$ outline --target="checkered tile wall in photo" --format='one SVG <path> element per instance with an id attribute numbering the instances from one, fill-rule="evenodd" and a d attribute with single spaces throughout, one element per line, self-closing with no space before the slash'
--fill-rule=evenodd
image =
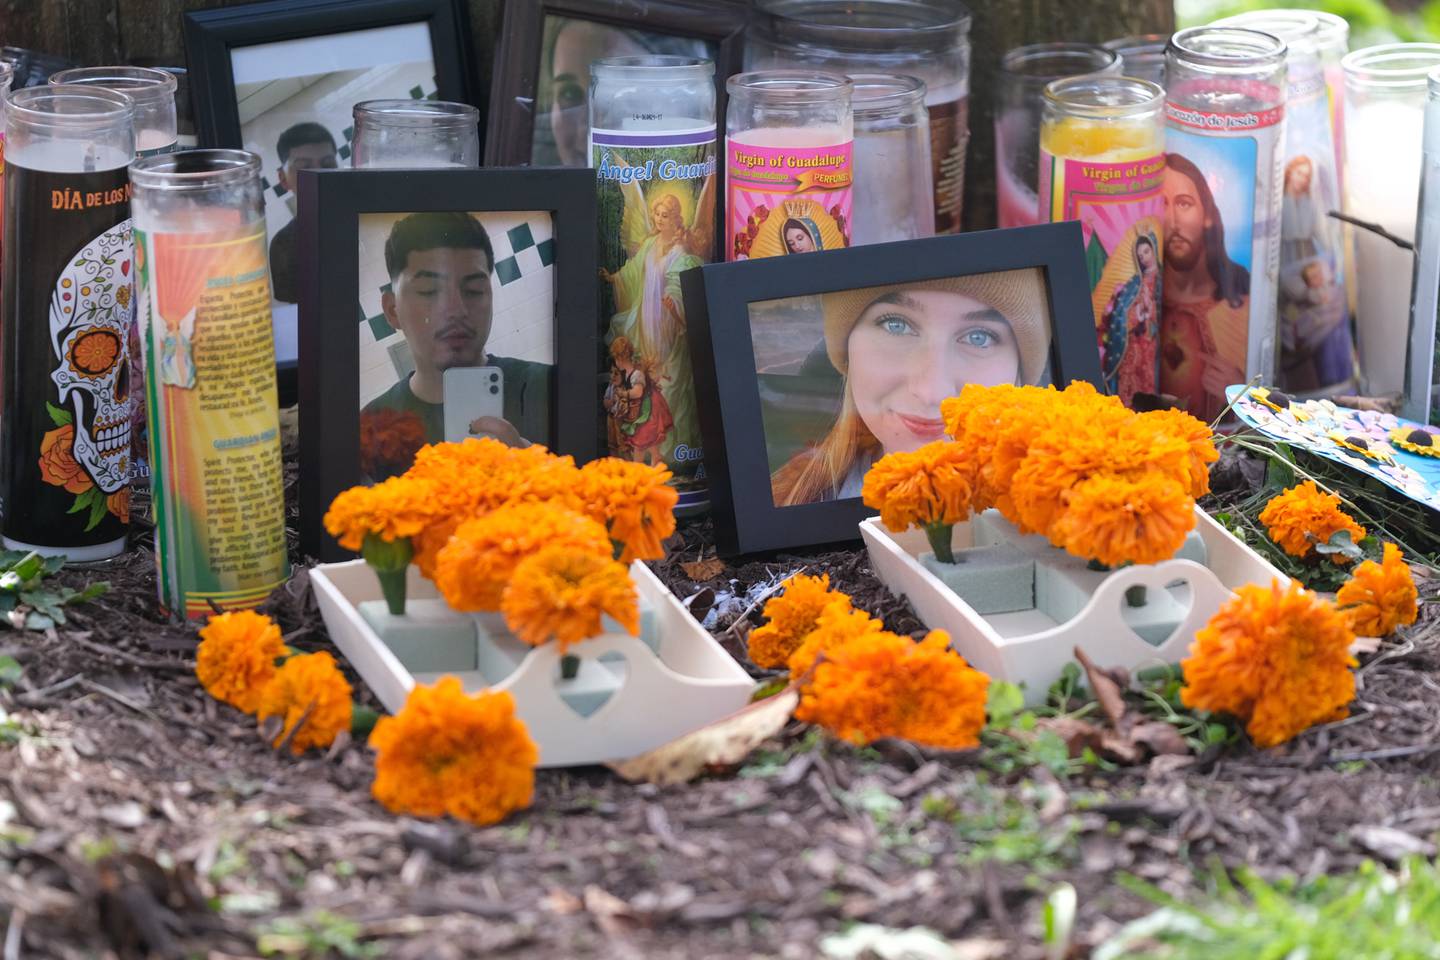
<path id="1" fill-rule="evenodd" d="M 495 255 L 495 268 L 492 277 L 493 317 L 487 352 L 494 355 L 553 364 L 555 246 L 549 212 L 493 212 L 474 214 L 487 229 Z M 364 214 L 360 223 L 358 328 L 360 364 L 360 401 L 363 406 L 415 369 L 404 337 L 390 326 L 381 309 L 381 295 L 390 288 L 384 262 L 384 243 L 393 224 L 407 214 Z"/>

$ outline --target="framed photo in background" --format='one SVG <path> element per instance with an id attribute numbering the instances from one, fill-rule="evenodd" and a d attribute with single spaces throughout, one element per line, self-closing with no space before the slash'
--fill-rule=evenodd
<path id="1" fill-rule="evenodd" d="M 718 550 L 728 554 L 857 540 L 857 524 L 870 513 L 859 498 L 868 467 L 888 452 L 913 450 L 944 435 L 938 406 L 968 383 L 1042 385 L 1086 380 L 1103 389 L 1080 225 L 1069 222 L 709 265 L 686 271 L 682 279 Z"/>
<path id="2" fill-rule="evenodd" d="M 723 135 L 726 78 L 741 68 L 741 34 L 746 22 L 748 4 L 740 0 L 644 0 L 514 0 L 506 4 L 495 67 L 485 148 L 486 165 L 589 166 L 588 120 L 589 64 L 600 58 L 656 54 L 705 57 L 716 61 L 717 113 Z"/>
<path id="3" fill-rule="evenodd" d="M 298 253 L 294 221 L 298 172 L 303 169 L 349 167 L 353 105 L 363 100 L 389 98 L 437 99 L 481 104 L 473 84 L 468 21 L 463 0 L 270 0 L 258 3 L 185 13 L 184 34 L 199 145 L 246 149 L 261 156 L 272 283 L 274 320 L 282 404 L 294 403 L 297 354 Z"/>
<path id="4" fill-rule="evenodd" d="M 347 554 L 323 531 L 322 518 L 335 494 L 358 483 L 377 482 L 405 471 L 422 444 L 489 436 L 516 447 L 536 442 L 583 462 L 597 456 L 600 444 L 600 337 L 596 322 L 596 182 L 590 170 L 377 170 L 302 171 L 299 221 L 302 283 L 300 344 L 301 536 L 305 552 L 330 560 Z"/>

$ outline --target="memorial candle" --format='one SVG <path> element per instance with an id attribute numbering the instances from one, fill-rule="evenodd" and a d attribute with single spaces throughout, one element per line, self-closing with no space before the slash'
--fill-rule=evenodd
<path id="1" fill-rule="evenodd" d="M 353 107 L 354 131 L 352 163 L 354 168 L 409 167 L 479 167 L 478 109 L 470 105 L 451 102 L 396 99 L 362 101 Z"/>
<path id="2" fill-rule="evenodd" d="M 854 199 L 853 245 L 860 245 L 932 236 L 936 233 L 934 212 L 930 200 L 932 189 L 929 118 L 925 105 L 925 83 L 914 77 L 879 74 L 852 74 L 856 180 Z"/>

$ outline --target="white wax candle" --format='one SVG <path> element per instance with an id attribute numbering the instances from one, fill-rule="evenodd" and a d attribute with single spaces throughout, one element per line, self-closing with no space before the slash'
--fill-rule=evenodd
<path id="1" fill-rule="evenodd" d="M 1353 217 L 1378 224 L 1406 241 L 1414 239 L 1422 154 L 1423 102 L 1370 102 L 1346 115 L 1346 209 Z M 1404 388 L 1414 254 L 1367 230 L 1354 230 L 1358 295 L 1357 326 L 1362 378 L 1365 391 L 1373 395 L 1401 392 Z"/>
<path id="2" fill-rule="evenodd" d="M 136 152 L 142 154 L 152 151 L 157 151 L 172 146 L 176 140 L 176 136 L 173 131 L 168 132 L 163 130 L 150 128 L 136 130 Z"/>
<path id="3" fill-rule="evenodd" d="M 132 157 L 109 145 L 80 144 L 70 141 L 45 140 L 18 145 L 15 139 L 6 143 L 5 162 L 32 169 L 63 173 L 79 173 L 111 170 L 128 166 Z"/>
<path id="4" fill-rule="evenodd" d="M 731 135 L 729 139 L 733 142 L 750 146 L 771 147 L 825 147 L 843 144 L 853 139 L 852 127 L 833 124 L 801 127 L 758 127 Z"/>
<path id="5" fill-rule="evenodd" d="M 861 132 L 855 138 L 853 159 L 855 174 L 852 244 L 859 245 L 934 236 L 934 216 L 928 140 L 917 138 L 915 128 L 898 126 L 890 130 Z"/>

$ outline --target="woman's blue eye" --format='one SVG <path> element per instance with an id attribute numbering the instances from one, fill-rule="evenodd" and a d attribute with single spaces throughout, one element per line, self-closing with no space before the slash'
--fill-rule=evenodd
<path id="1" fill-rule="evenodd" d="M 967 346 L 978 348 L 986 348 L 999 343 L 1000 339 L 994 332 L 981 328 L 974 328 L 963 333 L 960 338 L 961 342 Z"/>
<path id="2" fill-rule="evenodd" d="M 886 314 L 877 319 L 876 324 L 886 332 L 894 336 L 909 335 L 914 334 L 914 328 L 908 320 L 898 315 L 892 314 Z"/>

